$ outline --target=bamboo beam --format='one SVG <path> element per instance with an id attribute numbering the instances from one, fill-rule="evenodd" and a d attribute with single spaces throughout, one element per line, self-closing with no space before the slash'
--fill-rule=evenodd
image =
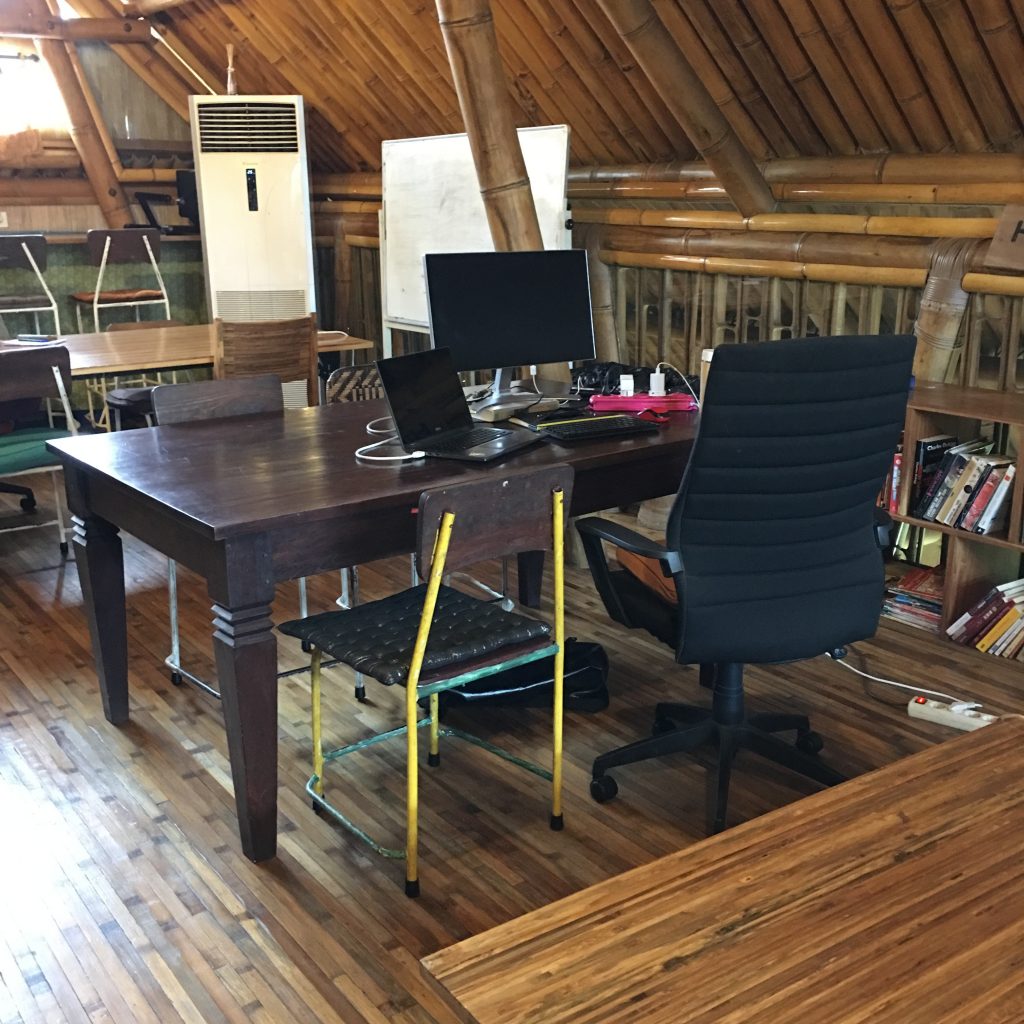
<path id="1" fill-rule="evenodd" d="M 649 0 L 599 0 L 602 8 L 672 112 L 723 185 L 728 196 L 740 212 L 746 215 L 772 210 L 775 202 L 756 165 L 655 12 Z"/>
<path id="2" fill-rule="evenodd" d="M 769 213 L 745 218 L 738 214 L 724 211 L 664 210 L 642 210 L 634 208 L 575 209 L 573 217 L 575 223 L 633 226 L 685 228 L 711 228 L 718 230 L 745 232 L 751 231 L 832 233 L 864 235 L 938 238 L 964 237 L 969 238 L 991 238 L 998 222 L 996 218 L 909 217 L 889 217 L 862 215 Z"/>
<path id="3" fill-rule="evenodd" d="M 95 197 L 89 182 L 83 178 L 38 178 L 0 177 L 0 202 L 21 205 L 47 205 L 90 204 L 95 203 Z"/>
<path id="4" fill-rule="evenodd" d="M 508 89 L 502 70 L 493 21 L 488 0 L 437 0 L 438 16 L 469 141 L 492 236 L 497 251 L 544 248 L 527 172 L 512 117 Z"/>
<path id="5" fill-rule="evenodd" d="M 999 77 L 1008 94 L 1016 111 L 1024 112 L 1024 80 L 1019 70 L 1024 66 L 1024 39 L 1017 21 L 1005 0 L 975 0 L 972 4 L 972 14 L 994 67 L 1002 72 Z"/>
<path id="6" fill-rule="evenodd" d="M 786 158 L 766 161 L 759 165 L 767 183 L 918 184 L 961 184 L 1018 183 L 1024 180 L 1024 155 L 1016 153 L 941 154 L 910 154 L 888 153 L 873 155 Z M 578 166 L 569 169 L 569 184 L 585 181 L 714 181 L 714 174 L 706 163 L 699 161 L 672 161 L 643 164 Z"/>
<path id="7" fill-rule="evenodd" d="M 914 362 L 914 374 L 918 379 L 940 381 L 945 379 L 968 302 L 968 296 L 961 283 L 977 243 L 967 239 L 941 240 L 935 244 L 927 281 L 921 297 L 915 331 L 918 341 Z"/>
<path id="8" fill-rule="evenodd" d="M 108 226 L 112 228 L 120 228 L 134 220 L 127 198 L 118 180 L 116 171 L 105 148 L 87 96 L 77 75 L 67 44 L 51 39 L 36 39 L 36 46 L 41 57 L 46 60 L 63 97 L 71 125 L 71 136 L 74 141 L 89 183 Z M 30 8 L 42 19 L 46 12 L 45 0 L 31 0 Z"/>
<path id="9" fill-rule="evenodd" d="M 134 1 L 129 5 L 141 15 L 149 15 L 174 8 L 182 6 L 191 0 L 132 0 Z"/>
<path id="10" fill-rule="evenodd" d="M 67 19 L 51 16 L 41 19 L 21 17 L 0 11 L 0 37 L 53 39 L 67 42 L 92 41 L 150 44 L 152 40 L 149 23 L 142 19 L 108 17 Z"/>

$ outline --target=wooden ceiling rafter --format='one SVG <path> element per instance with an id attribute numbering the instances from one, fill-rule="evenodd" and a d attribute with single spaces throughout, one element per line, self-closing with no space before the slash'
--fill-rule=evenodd
<path id="1" fill-rule="evenodd" d="M 836 55 L 857 70 L 856 83 L 877 121 L 889 144 L 889 149 L 901 152 L 913 152 L 919 148 L 919 141 L 890 88 L 872 53 L 854 23 L 842 0 L 810 0 L 821 22 L 833 45 Z"/>
<path id="2" fill-rule="evenodd" d="M 725 37 L 735 49 L 745 64 L 754 82 L 760 89 L 794 140 L 801 155 L 823 155 L 830 150 L 823 135 L 779 66 L 749 15 L 745 5 L 737 0 L 718 0 L 711 6 L 704 0 L 691 0 L 694 11 L 701 14 L 705 20 L 715 17 L 721 26 Z"/>
<path id="3" fill-rule="evenodd" d="M 947 50 L 990 141 L 996 149 L 1020 149 L 1024 141 L 1019 120 L 1011 108 L 1005 92 L 992 67 L 966 8 L 959 3 L 951 3 L 946 0 L 923 0 L 923 6 L 934 22 L 938 33 L 945 42 Z"/>
<path id="4" fill-rule="evenodd" d="M 1024 34 L 1006 0 L 974 0 L 972 11 L 973 18 L 994 66 L 998 67 L 1018 69 L 1017 73 L 1002 76 L 1002 81 L 1018 119 L 1024 118 L 1024 78 L 1018 70 L 1024 67 Z"/>
<path id="5" fill-rule="evenodd" d="M 44 18 L 23 18 L 9 12 L 0 12 L 0 38 L 44 38 L 68 42 L 85 41 L 113 42 L 150 45 L 153 41 L 148 20 L 124 17 L 118 18 L 113 17 L 66 19 L 56 16 Z"/>
<path id="6" fill-rule="evenodd" d="M 791 88 L 800 98 L 802 103 L 828 144 L 831 151 L 840 154 L 856 153 L 860 145 L 804 51 L 783 12 L 773 0 L 768 0 L 762 6 L 748 5 L 748 11 L 757 32 L 781 69 Z M 879 148 L 880 139 L 876 141 L 865 125 L 865 132 L 872 140 L 872 148 Z"/>

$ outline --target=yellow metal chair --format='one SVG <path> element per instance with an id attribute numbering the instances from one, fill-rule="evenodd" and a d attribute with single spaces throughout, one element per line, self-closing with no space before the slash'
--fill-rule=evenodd
<path id="1" fill-rule="evenodd" d="M 406 860 L 406 895 L 418 896 L 418 729 L 429 727 L 429 766 L 440 766 L 440 737 L 457 737 L 475 744 L 551 782 L 551 828 L 559 830 L 563 824 L 561 801 L 564 632 L 563 518 L 571 496 L 572 469 L 558 466 L 508 474 L 493 470 L 482 480 L 422 493 L 417 514 L 417 561 L 426 583 L 381 600 L 281 624 L 281 631 L 312 645 L 312 703 L 313 771 L 306 788 L 316 810 L 325 812 L 384 856 Z M 459 729 L 439 725 L 438 694 L 513 667 L 554 656 L 552 768 L 548 770 Z M 404 735 L 407 755 L 406 839 L 404 848 L 387 848 L 344 815 L 325 796 L 325 765 L 346 755 Z M 322 690 L 321 661 L 323 653 L 386 685 L 405 685 L 405 725 L 332 750 L 324 750 L 321 709 Z M 552 626 L 443 585 L 445 574 L 490 559 L 529 550 L 553 551 L 554 622 Z M 418 718 L 419 699 L 428 698 L 429 715 Z"/>

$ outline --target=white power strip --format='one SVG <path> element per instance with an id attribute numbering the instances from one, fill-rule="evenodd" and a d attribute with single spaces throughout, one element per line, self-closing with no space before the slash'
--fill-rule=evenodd
<path id="1" fill-rule="evenodd" d="M 937 723 L 960 730 L 971 731 L 989 725 L 997 720 L 997 716 L 985 713 L 974 709 L 952 710 L 954 705 L 918 696 L 908 702 L 908 714 L 912 717 Z"/>

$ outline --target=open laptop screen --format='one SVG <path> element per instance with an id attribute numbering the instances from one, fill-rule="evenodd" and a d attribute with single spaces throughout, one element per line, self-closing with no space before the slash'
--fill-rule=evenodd
<path id="1" fill-rule="evenodd" d="M 410 448 L 450 430 L 471 428 L 473 424 L 465 397 L 449 351 L 443 348 L 376 361 L 392 417 L 403 446 Z"/>

